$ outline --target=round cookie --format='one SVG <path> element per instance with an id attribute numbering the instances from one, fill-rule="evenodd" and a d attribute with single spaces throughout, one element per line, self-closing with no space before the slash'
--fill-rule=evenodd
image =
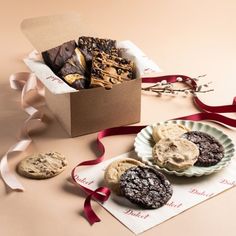
<path id="1" fill-rule="evenodd" d="M 142 163 L 134 159 L 129 158 L 125 158 L 125 159 L 118 160 L 113 162 L 106 168 L 104 176 L 104 181 L 107 186 L 114 192 L 119 195 L 121 195 L 119 183 L 120 179 L 120 176 L 128 169 L 135 166 L 143 165 Z"/>
<path id="2" fill-rule="evenodd" d="M 170 183 L 165 176 L 156 169 L 142 166 L 134 167 L 129 169 L 122 174 L 120 178 L 120 188 L 123 195 L 131 202 L 136 204 L 141 207 L 149 209 L 158 208 L 164 205 L 171 197 L 173 193 L 172 187 Z"/>
<path id="3" fill-rule="evenodd" d="M 168 124 L 160 124 L 156 126 L 153 127 L 153 131 L 152 134 L 153 138 L 156 143 L 160 141 L 158 140 L 165 138 L 174 139 L 178 138 L 185 133 L 191 130 L 188 129 L 188 128 L 180 124 L 170 124 L 166 123 Z"/>
<path id="4" fill-rule="evenodd" d="M 47 152 L 49 153 L 44 153 L 34 154 L 23 159 L 18 165 L 17 170 L 20 175 L 30 178 L 37 179 L 44 179 L 53 177 L 57 175 L 63 171 L 67 165 L 67 163 L 66 158 L 59 153 L 57 152 Z"/>
<path id="5" fill-rule="evenodd" d="M 185 170 L 194 165 L 195 161 L 196 162 L 199 155 L 199 150 L 197 146 L 193 143 L 184 138 L 171 139 L 165 138 L 167 139 L 161 139 L 153 148 L 153 155 L 154 163 L 155 163 L 161 167 L 164 167 L 170 170 L 181 171 Z"/>
<path id="6" fill-rule="evenodd" d="M 206 167 L 216 165 L 224 156 L 224 149 L 222 145 L 212 136 L 206 133 L 198 131 L 192 131 L 186 133 L 182 135 L 182 138 L 184 138 L 194 143 L 198 146 L 200 153 L 197 162 L 193 165 L 197 166 Z"/>

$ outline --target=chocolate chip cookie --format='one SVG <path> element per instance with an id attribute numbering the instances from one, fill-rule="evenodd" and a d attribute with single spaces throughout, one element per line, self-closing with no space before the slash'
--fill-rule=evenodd
<path id="1" fill-rule="evenodd" d="M 153 148 L 153 159 L 156 164 L 161 167 L 164 167 L 170 170 L 181 171 L 185 170 L 194 165 L 194 164 L 197 160 L 199 155 L 199 150 L 197 146 L 193 142 L 187 141 L 189 140 L 182 138 L 178 138 L 174 139 L 164 138 L 166 139 L 161 139 Z"/>
<path id="2" fill-rule="evenodd" d="M 182 138 L 185 138 L 190 141 L 196 144 L 199 149 L 200 153 L 196 163 L 193 165 L 197 166 L 206 167 L 216 165 L 224 156 L 224 149 L 222 145 L 212 136 L 206 133 L 198 131 L 191 131 L 182 135 Z"/>
<path id="3" fill-rule="evenodd" d="M 156 143 L 162 139 L 165 138 L 175 139 L 178 138 L 183 134 L 191 130 L 188 129 L 188 128 L 183 125 L 179 124 L 172 124 L 166 123 L 168 124 L 158 124 L 158 125 L 153 127 L 153 130 L 152 134 L 153 138 Z"/>
<path id="4" fill-rule="evenodd" d="M 172 187 L 170 183 L 165 176 L 156 169 L 148 167 L 139 166 L 130 168 L 123 173 L 120 178 L 120 187 L 122 195 L 127 198 L 131 202 L 136 204 L 141 207 L 149 209 L 158 208 L 162 206 L 171 198 L 173 191 Z"/>
<path id="5" fill-rule="evenodd" d="M 30 178 L 37 179 L 44 179 L 53 177 L 57 175 L 63 171 L 66 168 L 67 164 L 66 158 L 64 156 L 57 152 L 47 152 L 49 153 L 44 153 L 34 154 L 25 158 L 18 165 L 17 170 L 20 175 Z"/>

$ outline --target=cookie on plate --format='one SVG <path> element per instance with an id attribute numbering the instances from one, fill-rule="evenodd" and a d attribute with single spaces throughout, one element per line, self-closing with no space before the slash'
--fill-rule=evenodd
<path id="1" fill-rule="evenodd" d="M 166 168 L 170 170 L 181 171 L 185 170 L 194 165 L 194 164 L 197 160 L 199 155 L 199 149 L 194 143 L 182 138 L 173 139 L 165 138 L 166 139 L 161 139 L 153 148 L 153 157 L 154 161 L 158 166 Z"/>
<path id="2" fill-rule="evenodd" d="M 47 152 L 49 153 L 44 153 L 34 154 L 27 157 L 21 161 L 18 165 L 17 170 L 19 174 L 25 177 L 36 179 L 44 179 L 53 177 L 57 175 L 63 171 L 66 168 L 67 164 L 66 158 L 64 156 L 57 152 Z"/>
<path id="3" fill-rule="evenodd" d="M 173 139 L 178 138 L 183 134 L 191 130 L 188 129 L 188 128 L 183 125 L 179 124 L 170 124 L 166 123 L 168 124 L 160 124 L 156 126 L 153 127 L 153 131 L 152 135 L 154 140 L 156 143 L 161 139 L 166 138 Z"/>
<path id="4" fill-rule="evenodd" d="M 135 166 L 143 165 L 143 163 L 131 158 L 123 158 L 125 159 L 118 160 L 113 162 L 106 168 L 104 176 L 104 181 L 107 186 L 115 193 L 118 195 L 121 195 L 119 183 L 120 179 L 120 176 L 128 169 Z"/>
<path id="5" fill-rule="evenodd" d="M 219 141 L 212 136 L 206 133 L 198 131 L 192 131 L 186 133 L 182 135 L 182 138 L 184 138 L 196 144 L 200 151 L 199 156 L 196 163 L 194 164 L 197 166 L 206 167 L 216 165 L 224 156 L 224 150 L 223 146 L 219 143 Z"/>
<path id="6" fill-rule="evenodd" d="M 171 198 L 173 191 L 172 187 L 170 183 L 165 176 L 156 169 L 142 166 L 137 166 L 139 167 L 134 167 L 130 168 L 121 175 L 120 180 L 120 185 L 121 193 L 131 202 L 136 204 L 141 207 L 149 209 L 158 208 L 162 206 Z"/>

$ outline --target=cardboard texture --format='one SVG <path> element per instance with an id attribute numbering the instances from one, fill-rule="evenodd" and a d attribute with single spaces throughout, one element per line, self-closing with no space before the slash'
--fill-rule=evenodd
<path id="1" fill-rule="evenodd" d="M 122 83 L 114 86 L 110 91 L 103 88 L 96 88 L 61 94 L 54 94 L 46 88 L 45 100 L 48 106 L 71 137 L 92 133 L 107 128 L 135 123 L 140 121 L 141 97 L 141 79 L 137 70 L 137 79 Z M 75 14 L 68 15 L 62 15 L 41 17 L 24 20 L 21 25 L 22 31 L 38 52 L 46 50 L 59 45 L 65 42 L 74 39 L 78 40 L 79 36 L 86 35 L 82 31 L 79 15 Z"/>

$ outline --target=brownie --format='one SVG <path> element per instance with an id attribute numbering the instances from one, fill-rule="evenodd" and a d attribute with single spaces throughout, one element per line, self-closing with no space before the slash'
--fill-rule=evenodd
<path id="1" fill-rule="evenodd" d="M 87 74 L 86 63 L 83 55 L 77 47 L 74 51 L 74 52 L 71 57 L 71 58 L 68 59 L 58 73 L 58 76 L 68 83 L 68 84 L 76 89 L 83 89 L 87 87 L 88 87 L 88 80 L 86 76 Z"/>
<path id="2" fill-rule="evenodd" d="M 186 139 L 196 144 L 199 149 L 199 156 L 196 163 L 193 165 L 197 166 L 206 167 L 216 165 L 224 156 L 224 150 L 223 146 L 219 143 L 219 141 L 212 136 L 206 133 L 198 131 L 191 131 L 182 135 L 181 137 Z"/>
<path id="3" fill-rule="evenodd" d="M 78 38 L 78 46 L 84 55 L 87 63 L 89 68 L 90 66 L 91 68 L 91 64 L 93 56 L 95 52 L 100 52 L 102 51 L 110 55 L 118 56 L 118 50 L 116 47 L 116 40 L 106 39 L 97 38 L 84 36 Z"/>
<path id="4" fill-rule="evenodd" d="M 44 60 L 45 63 L 51 68 L 54 73 L 57 73 L 68 59 L 71 57 L 74 52 L 74 51 L 77 46 L 75 41 L 73 40 L 74 41 L 69 41 L 64 43 L 61 45 L 43 52 L 42 51 L 42 56 Z"/>
<path id="5" fill-rule="evenodd" d="M 111 55 L 109 55 L 103 52 L 100 52 L 95 54 L 92 61 L 91 78 L 90 87 L 104 87 L 108 89 L 112 88 L 112 85 L 122 83 L 123 81 L 127 81 L 132 79 L 135 77 L 134 72 L 134 63 L 124 58 L 119 57 Z"/>
<path id="6" fill-rule="evenodd" d="M 139 166 L 130 168 L 123 173 L 120 178 L 120 188 L 122 195 L 132 202 L 143 208 L 151 209 L 160 207 L 164 205 L 171 197 L 173 193 L 172 187 L 170 183 L 165 176 L 156 169 L 148 167 Z"/>

